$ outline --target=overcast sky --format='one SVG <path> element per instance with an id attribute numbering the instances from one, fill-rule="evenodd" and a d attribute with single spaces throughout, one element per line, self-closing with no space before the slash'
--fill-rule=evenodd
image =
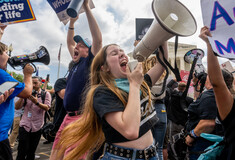
<path id="1" fill-rule="evenodd" d="M 66 26 L 62 23 L 61 23 L 53 10 L 46 0 L 31 0 L 31 4 L 37 20 L 35 21 L 28 22 L 10 25 L 6 28 L 2 41 L 9 46 L 12 43 L 14 49 L 11 55 L 17 55 L 34 52 L 42 45 L 48 49 L 51 59 L 50 65 L 47 66 L 37 63 L 40 69 L 39 75 L 45 78 L 48 72 L 51 76 L 51 84 L 54 84 L 57 78 L 58 58 L 57 60 L 60 44 L 62 44 L 61 59 L 61 69 L 59 77 L 63 77 L 67 70 L 68 63 L 70 62 L 71 58 L 66 46 L 66 36 L 68 28 L 68 23 Z M 152 0 L 93 0 L 95 7 L 92 11 L 100 27 L 103 37 L 103 44 L 116 43 L 120 45 L 125 51 L 127 54 L 133 50 L 133 43 L 135 39 L 135 18 L 154 18 L 151 7 Z M 200 4 L 200 0 L 180 0 L 191 12 L 194 16 L 197 22 L 197 31 L 193 36 L 187 37 L 179 37 L 179 43 L 183 43 L 195 45 L 206 51 L 206 47 L 200 38 L 198 38 L 200 29 L 203 25 Z M 88 23 L 85 14 L 81 14 L 79 19 L 75 25 L 75 33 L 91 39 L 90 31 L 88 29 Z M 12 70 L 9 66 L 8 70 Z M 205 63 L 205 58 L 203 60 Z"/>

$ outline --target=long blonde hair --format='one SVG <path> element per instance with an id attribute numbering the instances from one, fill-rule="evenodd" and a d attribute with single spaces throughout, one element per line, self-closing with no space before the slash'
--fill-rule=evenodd
<path id="1" fill-rule="evenodd" d="M 102 48 L 97 54 L 94 59 L 91 66 L 90 81 L 90 86 L 86 96 L 81 118 L 73 123 L 67 126 L 63 131 L 59 142 L 56 147 L 59 151 L 58 157 L 64 154 L 67 149 L 77 144 L 80 144 L 67 154 L 64 158 L 65 160 L 78 159 L 84 155 L 88 150 L 91 154 L 99 149 L 105 140 L 104 133 L 103 133 L 101 124 L 93 108 L 93 98 L 95 90 L 100 86 L 105 86 L 110 89 L 114 93 L 115 93 L 122 102 L 125 107 L 127 103 L 128 94 L 123 91 L 118 89 L 115 85 L 114 78 L 110 72 L 106 72 L 101 70 L 102 66 L 104 67 L 108 67 L 106 62 L 106 58 L 107 54 L 106 51 L 108 47 L 112 45 L 117 45 L 115 44 L 111 44 Z M 149 105 L 146 111 L 151 107 L 151 103 L 150 90 L 146 82 L 142 82 L 141 89 L 143 96 L 149 96 Z"/>

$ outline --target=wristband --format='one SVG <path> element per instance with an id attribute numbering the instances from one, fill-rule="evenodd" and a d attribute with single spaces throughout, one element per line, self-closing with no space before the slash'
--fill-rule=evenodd
<path id="1" fill-rule="evenodd" d="M 36 104 L 38 107 L 39 103 L 39 102 L 37 102 Z"/>
<path id="2" fill-rule="evenodd" d="M 194 138 L 197 138 L 197 136 L 194 131 L 194 130 L 194 129 L 190 131 L 192 132 L 190 132 Z"/>
<path id="3" fill-rule="evenodd" d="M 70 30 L 74 30 L 74 28 L 69 27 Z"/>
<path id="4" fill-rule="evenodd" d="M 193 137 L 191 133 L 188 133 L 188 134 L 192 139 L 196 139 L 194 136 Z"/>

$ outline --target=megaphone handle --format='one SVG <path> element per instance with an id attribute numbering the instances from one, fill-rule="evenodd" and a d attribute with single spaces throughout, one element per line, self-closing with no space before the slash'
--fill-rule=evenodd
<path id="1" fill-rule="evenodd" d="M 170 69 L 174 74 L 177 80 L 177 81 L 181 81 L 181 79 L 178 67 L 177 68 L 177 64 L 176 66 L 175 64 L 176 68 L 173 68 L 169 62 L 164 58 L 166 57 L 163 57 L 164 62 Z M 162 53 L 164 53 L 164 51 L 162 47 L 161 46 L 159 47 Z M 175 62 L 176 64 L 176 60 L 175 58 Z M 176 56 L 175 57 L 176 59 Z"/>
<path id="2" fill-rule="evenodd" d="M 34 68 L 34 72 L 32 73 L 36 73 L 37 71 L 37 70 L 36 66 L 32 63 L 30 63 Z M 27 64 L 28 63 L 23 63 L 21 64 L 22 68 L 23 70 L 24 68 Z"/>

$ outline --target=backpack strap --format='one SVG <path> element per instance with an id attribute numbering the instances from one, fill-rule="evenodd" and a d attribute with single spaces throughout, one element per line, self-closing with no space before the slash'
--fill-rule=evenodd
<path id="1" fill-rule="evenodd" d="M 43 105 L 45 101 L 46 92 L 48 91 L 42 90 L 41 91 L 41 98 Z"/>
<path id="2" fill-rule="evenodd" d="M 24 98 L 23 108 L 24 107 L 25 107 L 27 103 L 27 98 Z"/>

